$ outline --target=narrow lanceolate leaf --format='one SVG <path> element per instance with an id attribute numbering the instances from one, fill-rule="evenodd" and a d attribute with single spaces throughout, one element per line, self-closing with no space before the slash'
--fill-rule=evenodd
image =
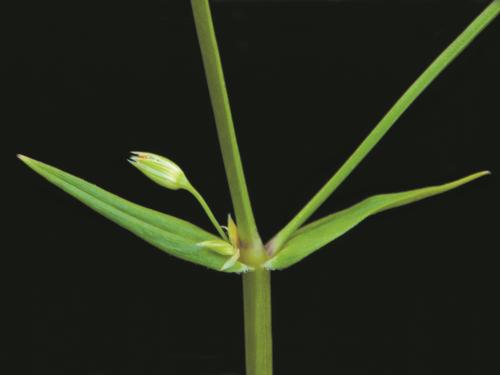
<path id="1" fill-rule="evenodd" d="M 117 196 L 79 178 L 51 166 L 24 156 L 18 157 L 32 169 L 43 177 L 92 209 L 156 247 L 176 257 L 220 271 L 225 265 L 229 257 L 218 254 L 196 244 L 200 242 L 219 239 L 220 238 L 188 222 L 160 212 L 140 206 Z M 249 268 L 237 261 L 231 268 L 223 270 L 227 272 L 244 272 Z"/>
<path id="2" fill-rule="evenodd" d="M 455 188 L 466 183 L 488 174 L 488 171 L 482 171 L 446 184 L 417 189 L 408 191 L 389 194 L 376 195 L 366 199 L 351 207 L 325 217 L 307 225 L 296 231 L 279 252 L 265 264 L 266 268 L 273 270 L 283 269 L 296 263 L 315 251 L 344 234 L 365 219 L 370 216 L 386 210 L 421 200 L 431 196 L 439 194 Z"/>
<path id="3" fill-rule="evenodd" d="M 272 245 L 273 249 L 281 249 L 283 245 L 292 235 L 325 201 L 348 177 L 380 141 L 396 122 L 410 106 L 453 60 L 459 56 L 464 50 L 481 32 L 487 26 L 500 14 L 500 0 L 496 0 L 491 2 L 441 54 L 430 64 L 389 110 L 341 167 L 325 184 L 318 192 L 273 239 Z"/>

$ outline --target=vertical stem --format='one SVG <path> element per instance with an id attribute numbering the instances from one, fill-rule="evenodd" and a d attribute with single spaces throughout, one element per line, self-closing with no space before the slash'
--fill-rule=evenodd
<path id="1" fill-rule="evenodd" d="M 195 24 L 200 46 L 211 101 L 216 123 L 218 136 L 236 218 L 240 238 L 245 247 L 262 250 L 262 243 L 259 237 L 250 201 L 236 137 L 223 71 L 219 53 L 208 0 L 191 0 Z"/>
<path id="2" fill-rule="evenodd" d="M 246 352 L 246 375 L 272 375 L 272 338 L 271 315 L 271 278 L 270 271 L 261 268 L 251 272 L 243 274 L 244 315 L 245 342 Z"/>
<path id="3" fill-rule="evenodd" d="M 256 266 L 256 271 L 243 274 L 244 315 L 246 359 L 246 375 L 272 375 L 272 342 L 271 319 L 271 295 L 270 272 L 259 267 L 266 256 L 257 229 L 249 197 L 239 151 L 226 87 L 208 0 L 191 0 L 196 29 L 198 37 L 210 95 L 216 123 L 218 136 L 238 227 L 238 232 L 242 245 L 241 259 L 248 264 Z"/>

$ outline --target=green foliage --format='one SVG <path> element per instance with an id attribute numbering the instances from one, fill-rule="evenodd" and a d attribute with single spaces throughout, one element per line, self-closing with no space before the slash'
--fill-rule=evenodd
<path id="1" fill-rule="evenodd" d="M 130 162 L 153 181 L 171 190 L 185 189 L 197 199 L 218 232 L 218 237 L 186 221 L 132 203 L 83 180 L 43 163 L 24 156 L 19 158 L 35 171 L 57 186 L 99 213 L 153 245 L 176 257 L 220 271 L 237 273 L 260 268 L 271 270 L 283 269 L 294 264 L 346 232 L 369 216 L 387 209 L 407 204 L 452 189 L 487 173 L 481 172 L 447 184 L 400 193 L 373 196 L 349 208 L 302 227 L 305 222 L 340 185 L 369 153 L 405 111 L 425 89 L 479 34 L 500 12 L 500 0 L 493 1 L 429 66 L 394 105 L 341 167 L 297 215 L 264 246 L 258 233 L 246 185 L 219 53 L 208 0 L 192 0 L 194 19 L 216 121 L 220 144 L 238 226 L 230 218 L 228 222 L 229 236 L 225 233 L 202 196 L 191 184 L 180 167 L 165 157 L 145 152 L 133 152 Z"/>
<path id="2" fill-rule="evenodd" d="M 450 190 L 488 174 L 488 171 L 483 171 L 446 184 L 417 189 L 408 191 L 388 194 L 376 195 L 368 198 L 344 210 L 335 213 L 318 220 L 303 227 L 294 233 L 290 240 L 286 242 L 282 249 L 264 265 L 267 269 L 274 270 L 280 270 L 288 267 L 298 262 L 310 254 L 336 239 L 370 216 L 389 209 L 409 204 Z"/>
<path id="3" fill-rule="evenodd" d="M 423 72 L 409 87 L 384 116 L 333 176 L 329 179 L 313 198 L 295 215 L 291 221 L 273 237 L 273 247 L 278 250 L 293 234 L 347 178 L 381 140 L 401 116 L 411 105 L 454 59 L 458 57 L 473 40 L 479 35 L 481 31 L 497 17 L 500 12 L 500 0 L 491 2 L 465 29 Z"/>
<path id="4" fill-rule="evenodd" d="M 25 156 L 18 156 L 22 161 L 32 169 L 43 177 L 92 209 L 156 247 L 173 256 L 216 270 L 222 270 L 228 258 L 199 245 L 200 242 L 219 239 L 220 238 L 188 222 L 172 216 L 143 207 L 123 199 L 79 178 L 48 165 Z M 237 262 L 231 267 L 223 271 L 228 272 L 242 272 L 247 271 L 249 267 Z"/>
<path id="5" fill-rule="evenodd" d="M 264 247 L 258 233 L 247 188 L 241 160 L 208 0 L 191 0 L 195 24 L 217 127 L 218 136 L 238 227 L 230 220 L 228 226 L 229 237 L 224 233 L 201 194 L 190 184 L 178 166 L 166 158 L 147 153 L 137 153 L 130 161 L 152 180 L 169 189 L 185 189 L 191 192 L 200 203 L 219 233 L 220 238 L 186 221 L 132 203 L 83 180 L 53 167 L 24 156 L 19 158 L 36 172 L 89 207 L 153 245 L 173 256 L 220 271 L 238 273 L 250 270 L 256 271 L 243 275 L 247 375 L 272 375 L 271 299 L 269 270 L 283 269 L 292 265 L 340 236 L 371 215 L 386 210 L 442 193 L 489 173 L 480 172 L 447 184 L 398 193 L 373 196 L 351 207 L 300 228 L 320 206 L 340 185 L 369 153 L 405 111 L 431 83 L 479 34 L 500 12 L 500 0 L 492 1 L 451 44 L 447 47 L 417 79 L 379 122 L 343 165 L 291 221 Z"/>

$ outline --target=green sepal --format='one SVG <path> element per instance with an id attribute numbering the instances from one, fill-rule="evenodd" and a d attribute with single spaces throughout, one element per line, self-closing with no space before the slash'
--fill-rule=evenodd
<path id="1" fill-rule="evenodd" d="M 455 181 L 438 186 L 434 186 L 396 193 L 377 195 L 368 198 L 348 208 L 325 217 L 309 224 L 296 231 L 275 256 L 265 263 L 265 268 L 272 270 L 278 270 L 286 268 L 298 262 L 304 258 L 342 235 L 368 217 L 375 214 L 389 209 L 408 204 L 448 191 L 485 175 L 491 173 L 487 171 L 476 173 Z"/>
<path id="2" fill-rule="evenodd" d="M 84 180 L 51 166 L 24 156 L 18 156 L 22 161 L 41 176 L 92 209 L 156 247 L 171 255 L 218 271 L 222 269 L 228 258 L 196 245 L 200 242 L 218 239 L 220 238 L 186 221 L 133 203 L 106 191 Z M 248 271 L 249 267 L 237 261 L 232 267 L 223 271 L 237 273 Z"/>

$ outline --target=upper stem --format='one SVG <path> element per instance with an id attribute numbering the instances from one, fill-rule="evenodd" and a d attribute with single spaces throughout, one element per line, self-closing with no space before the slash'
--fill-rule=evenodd
<path id="1" fill-rule="evenodd" d="M 407 90 L 393 106 L 340 168 L 320 190 L 302 209 L 270 242 L 267 246 L 268 250 L 271 254 L 279 250 L 286 241 L 320 206 L 338 187 L 351 173 L 381 139 L 406 110 L 429 85 L 475 38 L 500 12 L 500 0 L 495 0 L 479 14 L 465 30 L 438 56 Z"/>
<path id="2" fill-rule="evenodd" d="M 191 0 L 195 24 L 199 41 L 205 71 L 221 149 L 226 173 L 238 227 L 239 235 L 244 247 L 263 248 L 257 229 L 250 201 L 237 142 L 230 106 L 219 53 L 208 0 Z"/>

